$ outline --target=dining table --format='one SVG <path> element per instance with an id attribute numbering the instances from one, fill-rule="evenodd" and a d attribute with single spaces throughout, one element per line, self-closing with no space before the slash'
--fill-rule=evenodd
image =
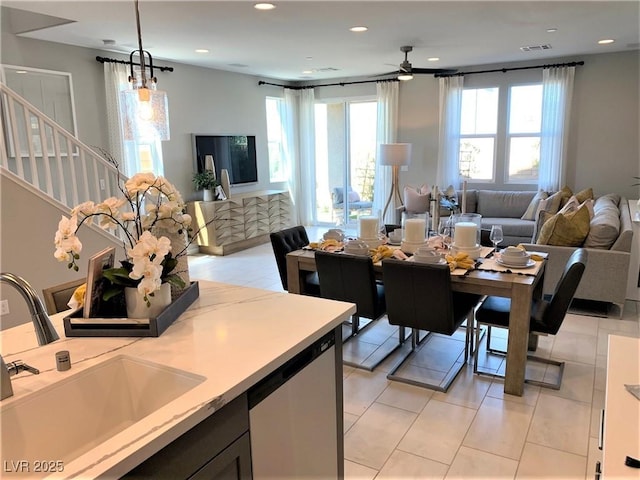
<path id="1" fill-rule="evenodd" d="M 530 342 L 529 335 L 530 315 L 533 298 L 541 298 L 546 261 L 546 257 L 535 263 L 535 267 L 530 269 L 501 268 L 489 258 L 483 263 L 483 258 L 479 260 L 476 268 L 461 273 L 457 272 L 451 274 L 452 290 L 460 292 L 511 298 L 511 309 L 509 319 L 509 331 L 506 356 L 506 367 L 504 383 L 504 393 L 522 397 L 524 391 L 525 373 L 528 349 L 535 349 L 536 337 Z M 287 266 L 288 293 L 303 294 L 303 274 L 316 271 L 315 258 L 315 251 L 311 249 L 301 249 L 286 254 Z M 374 262 L 374 270 L 383 282 L 381 262 Z M 487 257 L 493 257 L 490 252 Z"/>

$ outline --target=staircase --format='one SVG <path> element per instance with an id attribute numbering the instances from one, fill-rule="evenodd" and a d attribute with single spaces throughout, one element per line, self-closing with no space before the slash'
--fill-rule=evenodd
<path id="1" fill-rule="evenodd" d="M 119 182 L 125 181 L 114 164 L 80 141 L 50 118 L 4 84 L 0 82 L 0 129 L 0 162 L 2 173 L 16 181 L 24 182 L 66 211 L 83 202 L 90 200 L 96 202 L 114 196 L 120 195 Z"/>

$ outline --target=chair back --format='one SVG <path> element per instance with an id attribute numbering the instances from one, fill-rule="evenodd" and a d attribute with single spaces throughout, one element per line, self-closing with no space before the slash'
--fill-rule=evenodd
<path id="1" fill-rule="evenodd" d="M 392 259 L 384 259 L 382 263 L 387 307 L 387 314 L 390 324 L 402 326 L 444 334 L 452 335 L 464 320 L 464 314 L 458 319 L 454 308 L 449 265 L 440 265 L 422 264 Z"/>
<path id="2" fill-rule="evenodd" d="M 48 314 L 52 315 L 69 309 L 68 303 L 76 289 L 81 285 L 86 282 L 86 278 L 81 278 L 43 289 L 43 297 Z"/>
<path id="3" fill-rule="evenodd" d="M 544 307 L 537 312 L 533 312 L 533 320 L 532 329 L 546 333 L 555 335 L 558 331 L 562 323 L 581 280 L 584 271 L 586 267 L 587 259 L 588 255 L 586 249 L 577 249 L 570 257 L 565 267 L 560 280 L 557 285 L 553 295 L 550 301 L 543 303 Z"/>
<path id="4" fill-rule="evenodd" d="M 309 244 L 308 236 L 304 226 L 296 226 L 290 228 L 284 229 L 280 231 L 271 233 L 270 238 L 283 288 L 288 291 L 287 278 L 286 255 Z"/>
<path id="5" fill-rule="evenodd" d="M 315 256 L 316 266 L 319 279 L 321 297 L 329 299 L 355 303 L 357 307 L 357 314 L 362 317 L 376 319 L 385 312 L 384 288 L 377 284 L 371 258 L 367 256 L 361 256 L 346 254 L 339 254 L 320 251 L 316 251 Z"/>

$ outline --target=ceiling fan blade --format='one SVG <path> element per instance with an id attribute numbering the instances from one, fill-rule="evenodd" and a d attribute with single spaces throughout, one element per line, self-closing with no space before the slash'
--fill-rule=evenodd
<path id="1" fill-rule="evenodd" d="M 416 67 L 412 68 L 412 73 L 417 74 L 453 74 L 457 73 L 457 69 L 449 69 L 427 68 L 419 68 Z"/>

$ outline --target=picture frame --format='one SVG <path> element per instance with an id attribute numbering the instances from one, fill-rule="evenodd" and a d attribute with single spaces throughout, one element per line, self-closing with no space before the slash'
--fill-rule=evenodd
<path id="1" fill-rule="evenodd" d="M 92 313 L 99 310 L 102 294 L 102 286 L 100 280 L 104 269 L 113 268 L 115 259 L 115 247 L 108 247 L 94 255 L 88 260 L 87 284 L 83 312 L 83 318 L 90 318 Z"/>

